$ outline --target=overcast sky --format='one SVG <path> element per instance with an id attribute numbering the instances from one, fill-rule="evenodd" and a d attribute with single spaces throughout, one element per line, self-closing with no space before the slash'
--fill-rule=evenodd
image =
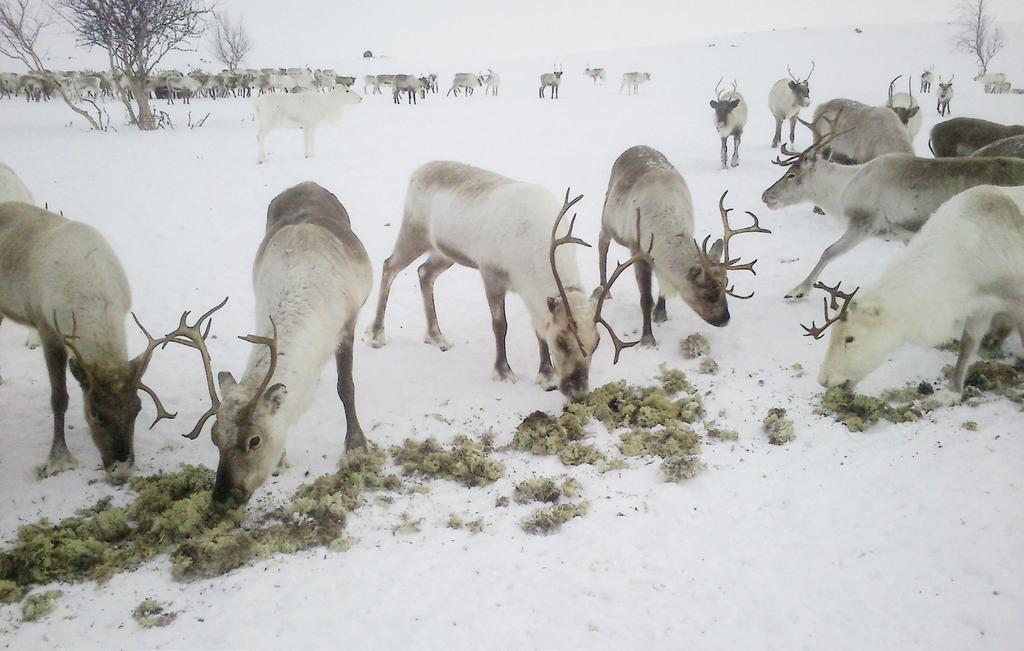
<path id="1" fill-rule="evenodd" d="M 484 61 L 679 42 L 705 36 L 808 26 L 949 21 L 958 0 L 781 0 L 513 0 L 498 2 L 485 0 L 217 0 L 218 8 L 234 17 L 242 17 L 256 45 L 247 64 L 253 67 L 307 65 L 315 67 L 359 56 L 366 49 L 397 57 L 436 61 L 475 59 Z M 1024 22 L 1024 0 L 987 0 L 1000 21 Z M 56 60 L 73 54 L 68 36 L 54 35 L 47 42 Z M 99 65 L 105 60 L 94 55 L 85 58 Z M 199 54 L 209 59 L 205 46 L 198 45 Z"/>

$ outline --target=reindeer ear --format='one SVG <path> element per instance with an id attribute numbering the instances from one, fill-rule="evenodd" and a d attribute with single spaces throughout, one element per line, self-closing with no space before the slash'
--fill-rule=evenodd
<path id="1" fill-rule="evenodd" d="M 553 297 L 547 297 L 547 306 L 550 312 L 553 314 L 558 310 L 561 304 L 560 299 Z"/>
<path id="2" fill-rule="evenodd" d="M 231 373 L 222 371 L 218 373 L 217 377 L 221 392 L 223 394 L 234 388 L 238 384 Z"/>
<path id="3" fill-rule="evenodd" d="M 910 109 L 909 108 L 908 115 L 908 119 L 912 118 L 919 112 L 920 108 L 921 107 L 917 106 Z"/>
<path id="4" fill-rule="evenodd" d="M 718 102 L 714 100 L 710 101 L 710 107 L 714 109 L 717 109 L 718 107 Z"/>
<path id="5" fill-rule="evenodd" d="M 737 99 L 738 100 L 733 100 L 729 102 L 731 109 L 735 109 L 739 104 L 739 100 Z"/>
<path id="6" fill-rule="evenodd" d="M 288 392 L 286 386 L 280 382 L 269 387 L 264 394 L 261 401 L 268 405 L 270 413 L 274 413 L 281 407 Z"/>
<path id="7" fill-rule="evenodd" d="M 718 239 L 712 247 L 709 253 L 709 257 L 714 261 L 721 261 L 722 256 L 723 252 L 724 244 L 722 239 Z"/>

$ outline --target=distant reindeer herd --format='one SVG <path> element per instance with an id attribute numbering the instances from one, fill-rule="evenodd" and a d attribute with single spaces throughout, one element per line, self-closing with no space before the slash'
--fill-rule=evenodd
<path id="1" fill-rule="evenodd" d="M 285 459 L 285 434 L 309 407 L 323 366 L 333 355 L 338 372 L 337 391 L 346 416 L 345 450 L 364 449 L 369 445 L 357 416 L 353 362 L 356 320 L 372 289 L 372 264 L 342 203 L 330 191 L 309 181 L 283 191 L 269 205 L 263 240 L 254 255 L 252 281 L 257 307 L 249 360 L 240 378 L 214 370 L 206 343 L 213 315 L 228 299 L 189 323 L 188 311 L 166 335 L 155 338 L 132 313 L 148 344 L 134 359 L 128 356 L 125 328 L 131 305 L 130 283 L 113 249 L 96 229 L 36 206 L 34 196 L 11 168 L 0 167 L 0 316 L 38 331 L 50 379 L 53 438 L 43 475 L 65 471 L 78 463 L 66 445 L 67 369 L 82 388 L 87 425 L 111 480 L 126 478 L 134 460 L 134 427 L 144 393 L 154 401 L 157 421 L 174 418 L 144 379 L 152 355 L 173 343 L 198 351 L 211 404 L 187 436 L 196 438 L 209 420 L 220 457 L 213 499 L 222 506 L 242 506 Z M 762 192 L 762 201 L 771 211 L 805 203 L 845 221 L 845 230 L 786 299 L 803 299 L 816 287 L 826 293 L 823 324 L 803 327 L 816 340 L 832 332 L 818 381 L 824 386 L 854 386 L 906 340 L 931 345 L 948 337 L 955 323 L 965 322 L 956 369 L 936 400 L 948 405 L 962 400 L 966 369 L 984 335 L 995 322 L 1014 325 L 1024 337 L 1024 128 L 960 116 L 933 126 L 928 143 L 935 157 L 917 157 L 912 143 L 923 122 L 910 79 L 905 93 L 896 91 L 901 75 L 891 80 L 884 104 L 875 106 L 843 97 L 818 103 L 809 121 L 799 116 L 811 103 L 812 61 L 807 76 L 779 78 L 767 95 L 781 177 Z M 605 330 L 615 362 L 631 346 L 655 346 L 653 324 L 668 319 L 667 299 L 677 296 L 705 323 L 725 328 L 731 320 L 728 298 L 750 299 L 729 282 L 729 274 L 755 271 L 729 248 L 736 234 L 771 234 L 749 210 L 750 225 L 735 228 L 724 191 L 717 202 L 723 236 L 696 234 L 693 201 L 683 174 L 653 147 L 628 147 L 611 165 L 597 245 L 598 287 L 585 288 L 576 251 L 591 246 L 574 234 L 578 197 L 567 190 L 561 203 L 548 189 L 459 162 L 431 161 L 411 173 L 395 248 L 382 266 L 376 312 L 366 336 L 370 347 L 385 346 L 385 313 L 395 276 L 423 256 L 418 275 L 426 322 L 425 342 L 444 350 L 450 346 L 437 320 L 434 291 L 435 279 L 456 264 L 480 272 L 495 342 L 494 379 L 515 381 L 506 353 L 506 296 L 512 291 L 524 300 L 539 350 L 537 384 L 576 400 L 588 394 L 591 365 Z M 328 70 L 266 69 L 153 76 L 147 90 L 169 101 L 255 95 L 260 163 L 267 134 L 278 128 L 302 128 L 308 157 L 314 156 L 316 128 L 364 99 L 351 88 L 357 80 Z M 872 286 L 849 291 L 818 281 L 828 264 L 873 236 L 910 243 Z M 0 94 L 38 102 L 52 95 L 55 83 L 81 98 L 110 97 L 125 80 L 102 74 L 0 75 Z M 723 169 L 737 166 L 749 108 L 735 80 L 727 90 L 719 79 L 711 102 Z M 640 293 L 640 336 L 632 341 L 621 339 L 603 314 L 613 283 L 632 267 Z M 394 103 L 414 103 L 438 92 L 437 74 L 364 76 L 364 96 L 390 86 Z M 484 73 L 456 73 L 446 95 L 467 98 L 480 88 L 497 97 L 502 78 L 490 68 Z M 538 97 L 558 99 L 564 72 L 559 65 L 539 77 Z M 949 113 L 953 83 L 938 77 L 938 114 Z M 635 95 L 651 74 L 629 71 L 619 89 Z M 978 75 L 987 92 L 1006 92 L 1005 75 Z M 631 257 L 608 272 L 611 241 L 628 249 Z M 793 150 L 798 122 L 809 130 L 812 143 L 802 150 Z M 932 68 L 921 73 L 918 94 L 932 93 Z M 606 70 L 588 66 L 584 74 L 596 85 L 605 83 Z"/>

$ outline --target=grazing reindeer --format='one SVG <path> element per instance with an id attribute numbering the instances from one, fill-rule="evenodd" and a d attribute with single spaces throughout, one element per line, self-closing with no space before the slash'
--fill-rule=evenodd
<path id="1" fill-rule="evenodd" d="M 955 75 L 947 82 L 944 82 L 940 75 L 939 86 L 939 90 L 937 94 L 937 111 L 940 116 L 945 116 L 950 112 L 949 105 L 954 95 L 953 82 Z"/>
<path id="2" fill-rule="evenodd" d="M 601 85 L 604 85 L 606 78 L 606 70 L 603 68 L 591 68 L 588 66 L 585 70 L 585 75 L 591 78 L 595 87 L 600 80 Z"/>
<path id="3" fill-rule="evenodd" d="M 622 81 L 620 87 L 619 94 L 622 93 L 623 88 L 627 88 L 627 94 L 631 95 L 638 94 L 639 85 L 651 79 L 650 73 L 644 72 L 631 72 L 623 74 Z"/>
<path id="4" fill-rule="evenodd" d="M 480 75 L 472 73 L 456 73 L 453 79 L 452 86 L 446 94 L 446 96 L 451 95 L 453 92 L 455 96 L 459 96 L 459 89 L 464 90 L 467 97 L 473 94 L 475 88 L 481 86 L 483 82 Z"/>
<path id="5" fill-rule="evenodd" d="M 984 93 L 992 93 L 1008 80 L 1005 73 L 987 73 L 981 72 L 973 78 L 974 81 L 983 83 Z"/>
<path id="6" fill-rule="evenodd" d="M 812 122 L 799 121 L 812 131 L 815 145 L 828 138 L 828 143 L 822 150 L 822 155 L 829 161 L 847 164 L 865 163 L 884 154 L 895 153 L 913 154 L 914 150 L 909 131 L 900 120 L 897 112 L 886 107 L 872 107 L 854 100 L 837 98 L 816 106 Z"/>
<path id="7" fill-rule="evenodd" d="M 364 95 L 368 94 L 368 90 L 372 89 L 373 94 L 380 94 L 379 88 L 377 84 L 377 77 L 374 75 L 365 75 L 363 78 Z"/>
<path id="8" fill-rule="evenodd" d="M 787 294 L 786 298 L 800 298 L 806 295 L 827 264 L 869 237 L 909 241 L 942 203 L 968 188 L 986 184 L 1002 186 L 1024 185 L 1024 160 L 1005 158 L 919 158 L 905 154 L 887 154 L 860 165 L 841 165 L 827 161 L 818 152 L 829 145 L 827 138 L 800 153 L 784 150 L 787 160 L 776 158 L 774 163 L 787 169 L 782 177 L 762 194 L 762 200 L 772 210 L 804 202 L 812 202 L 824 208 L 830 215 L 847 218 L 847 227 L 840 239 L 826 249 L 807 278 Z"/>
<path id="9" fill-rule="evenodd" d="M 920 93 L 930 93 L 932 84 L 934 80 L 933 66 L 932 68 L 931 66 L 920 75 Z"/>
<path id="10" fill-rule="evenodd" d="M 685 180 L 660 151 L 645 146 L 634 146 L 622 153 L 613 165 L 602 215 L 602 227 L 598 247 L 601 284 L 606 285 L 607 255 L 611 239 L 628 248 L 635 256 L 642 251 L 648 236 L 653 240 L 648 258 L 637 260 L 634 269 L 640 291 L 643 326 L 641 343 L 648 346 L 656 345 L 651 323 L 667 321 L 666 297 L 677 294 L 704 320 L 714 326 L 725 326 L 730 318 L 726 296 L 749 298 L 735 294 L 727 282 L 726 271 L 753 270 L 753 262 L 738 266 L 739 258 L 729 258 L 729 241 L 732 235 L 747 232 L 769 233 L 758 226 L 756 216 L 753 227 L 733 230 L 728 223 L 723 194 L 719 206 L 725 230 L 724 239 L 717 240 L 708 252 L 709 234 L 698 248 L 695 237 L 692 199 Z M 652 273 L 658 279 L 659 298 L 655 307 L 652 291 Z M 635 217 L 638 210 L 642 220 Z M 692 238 L 693 248 L 688 245 Z"/>
<path id="11" fill-rule="evenodd" d="M 788 119 L 790 123 L 790 136 L 789 141 L 791 145 L 795 142 L 795 126 L 801 109 L 810 105 L 809 79 L 813 72 L 815 64 L 812 60 L 811 69 L 806 78 L 801 80 L 794 77 L 789 67 L 787 69 L 790 79 L 780 79 L 773 85 L 769 95 L 769 108 L 776 122 L 776 129 L 772 144 L 772 148 L 778 147 L 782 140 L 782 127 L 783 121 Z"/>
<path id="12" fill-rule="evenodd" d="M 89 226 L 24 203 L 8 202 L 0 205 L 0 316 L 35 329 L 40 336 L 50 381 L 54 428 L 50 453 L 41 473 L 46 476 L 74 467 L 78 463 L 67 448 L 65 437 L 65 415 L 68 403 L 66 376 L 68 366 L 81 387 L 87 424 L 110 480 L 122 480 L 129 474 L 134 460 L 133 444 L 135 421 L 142 405 L 137 392 L 142 391 L 151 396 L 158 412 L 154 424 L 173 415 L 166 412 L 155 392 L 141 382 L 156 345 L 151 338 L 148 348 L 135 359 L 128 359 L 124 324 L 131 302 L 129 284 L 117 256 L 100 233 Z"/>
<path id="13" fill-rule="evenodd" d="M 216 417 L 212 434 L 220 455 L 213 496 L 214 503 L 232 508 L 245 504 L 277 466 L 284 464 L 286 431 L 303 415 L 312 401 L 325 362 L 333 355 L 338 369 L 337 392 L 344 406 L 347 424 L 344 450 L 366 449 L 366 439 L 357 418 L 352 373 L 354 331 L 358 314 L 372 287 L 372 269 L 365 248 L 352 230 L 348 213 L 333 194 L 315 183 L 305 182 L 284 191 L 268 207 L 266 235 L 257 252 L 253 268 L 257 334 L 240 338 L 254 345 L 241 381 L 237 381 L 229 372 L 216 375 L 223 399 L 217 397 L 212 367 L 201 330 L 203 321 L 221 306 L 213 309 L 189 327 L 183 314 L 179 327 L 165 339 L 200 350 L 212 405 L 187 436 L 196 439 L 209 418 Z"/>
<path id="14" fill-rule="evenodd" d="M 976 157 L 1009 157 L 1021 159 L 1024 158 L 1024 135 L 1018 135 L 1002 139 L 981 148 L 974 152 L 971 156 Z"/>
<path id="15" fill-rule="evenodd" d="M 485 86 L 485 96 L 492 94 L 494 97 L 498 95 L 501 80 L 500 75 L 494 73 L 492 69 L 488 69 L 487 74 L 481 78 Z"/>
<path id="16" fill-rule="evenodd" d="M 540 76 L 540 80 L 541 84 L 539 90 L 539 98 L 545 98 L 545 89 L 550 86 L 551 90 L 550 97 L 555 100 L 559 95 L 559 90 L 562 74 L 562 70 L 556 68 L 552 73 L 545 73 Z"/>
<path id="17" fill-rule="evenodd" d="M 27 187 L 10 167 L 0 162 L 0 203 L 7 202 L 20 202 L 30 204 L 35 204 L 35 199 Z"/>
<path id="18" fill-rule="evenodd" d="M 447 351 L 450 346 L 438 326 L 432 287 L 437 277 L 456 263 L 480 270 L 490 311 L 496 347 L 495 380 L 515 381 L 516 377 L 508 363 L 505 344 L 506 331 L 505 298 L 508 291 L 518 292 L 528 309 L 539 347 L 540 362 L 537 382 L 548 391 L 556 388 L 573 400 L 587 394 L 590 363 L 599 340 L 595 324 L 602 323 L 608 329 L 616 349 L 615 360 L 622 349 L 631 346 L 619 340 L 599 315 L 606 291 L 592 299 L 582 287 L 574 250 L 562 244 L 586 244 L 571 234 L 574 217 L 567 230 L 562 227 L 562 218 L 581 197 L 569 201 L 568 194 L 560 209 L 552 193 L 536 185 L 519 182 L 482 169 L 455 162 L 434 161 L 413 172 L 406 197 L 403 220 L 394 251 L 384 264 L 375 320 L 368 333 L 372 347 L 385 346 L 384 318 L 392 282 L 400 271 L 426 252 L 430 255 L 418 269 L 427 323 L 426 342 Z"/>
<path id="19" fill-rule="evenodd" d="M 981 186 L 966 190 L 945 202 L 873 286 L 849 294 L 818 284 L 832 295 L 832 308 L 841 310 L 833 317 L 828 316 L 829 300 L 825 300 L 826 321 L 824 327 L 804 326 L 809 336 L 822 337 L 826 328 L 833 325 L 827 354 L 817 378 L 823 386 L 852 385 L 865 378 L 905 341 L 931 347 L 948 338 L 956 323 L 965 320 L 957 363 L 946 388 L 932 396 L 937 403 L 947 405 L 960 402 L 970 361 L 993 321 L 1008 319 L 1016 325 L 1024 344 L 1024 265 L 1018 264 L 1024 257 L 1024 188 Z M 841 309 L 836 298 L 843 300 Z"/>
<path id="20" fill-rule="evenodd" d="M 413 75 L 398 74 L 400 75 L 395 75 L 392 88 L 393 90 L 393 99 L 395 104 L 400 104 L 401 94 L 406 92 L 408 104 L 417 104 L 416 95 L 425 100 L 427 85 L 427 80 L 424 78 L 418 78 Z"/>
<path id="21" fill-rule="evenodd" d="M 956 157 L 969 156 L 981 148 L 1000 140 L 1013 136 L 1024 135 L 1024 125 L 1006 125 L 974 118 L 953 118 L 936 124 L 931 130 L 929 145 L 935 157 Z"/>
<path id="22" fill-rule="evenodd" d="M 908 77 L 908 93 L 894 93 L 895 83 L 902 75 L 893 79 L 889 85 L 888 96 L 886 106 L 896 113 L 902 123 L 906 128 L 912 140 L 921 129 L 922 121 L 919 104 L 912 94 L 910 86 L 910 81 Z"/>
<path id="23" fill-rule="evenodd" d="M 339 86 L 327 94 L 314 93 L 272 94 L 260 96 L 257 100 L 257 108 L 259 163 L 265 163 L 267 159 L 264 145 L 266 136 L 270 131 L 281 128 L 302 128 L 305 145 L 305 158 L 314 157 L 315 133 L 318 126 L 339 119 L 346 106 L 360 103 L 362 98 L 348 87 Z"/>
<path id="24" fill-rule="evenodd" d="M 738 93 L 736 81 L 734 79 L 732 91 L 724 92 L 718 89 L 722 81 L 721 77 L 715 89 L 716 99 L 709 102 L 715 113 L 715 126 L 721 139 L 721 155 L 722 169 L 728 169 L 727 160 L 728 152 L 727 139 L 732 135 L 734 148 L 731 166 L 736 168 L 739 164 L 739 148 L 743 130 L 747 121 L 747 105 L 742 95 Z"/>

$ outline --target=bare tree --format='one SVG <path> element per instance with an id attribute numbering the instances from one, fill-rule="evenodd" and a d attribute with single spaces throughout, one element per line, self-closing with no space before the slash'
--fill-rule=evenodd
<path id="1" fill-rule="evenodd" d="M 226 13 L 216 13 L 213 25 L 213 31 L 210 38 L 209 47 L 215 59 L 224 65 L 228 70 L 237 70 L 244 59 L 253 47 L 248 33 L 241 19 L 234 24 Z"/>
<path id="2" fill-rule="evenodd" d="M 20 62 L 27 68 L 29 72 L 48 80 L 69 108 L 89 122 L 92 129 L 103 130 L 102 121 L 102 114 L 96 106 L 97 114 L 96 119 L 86 111 L 76 105 L 63 86 L 45 66 L 36 44 L 41 33 L 55 23 L 54 18 L 44 6 L 33 7 L 29 0 L 1 0 L 0 5 L 0 54 Z"/>
<path id="3" fill-rule="evenodd" d="M 81 45 L 100 47 L 107 50 L 113 74 L 121 73 L 127 77 L 137 109 L 137 115 L 133 112 L 126 92 L 121 88 L 122 99 L 129 108 L 129 115 L 142 131 L 157 129 L 157 122 L 149 104 L 150 76 L 164 56 L 171 51 L 187 51 L 186 43 L 202 34 L 206 27 L 205 19 L 211 11 L 203 0 L 55 0 L 62 16 L 73 28 Z"/>
<path id="4" fill-rule="evenodd" d="M 987 0 L 963 0 L 957 7 L 957 15 L 953 24 L 959 29 L 954 40 L 957 48 L 975 57 L 981 67 L 981 74 L 986 74 L 989 63 L 1003 48 L 1005 44 L 999 29 L 994 26 L 994 17 L 987 12 L 988 5 Z"/>

